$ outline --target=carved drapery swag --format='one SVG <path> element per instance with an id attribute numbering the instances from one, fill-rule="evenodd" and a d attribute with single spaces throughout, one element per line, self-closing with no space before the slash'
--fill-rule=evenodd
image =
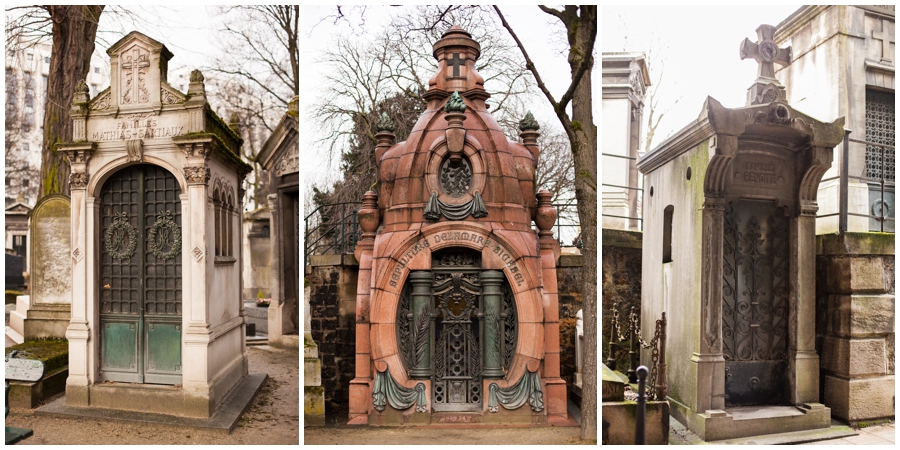
<path id="1" fill-rule="evenodd" d="M 390 374 L 389 366 L 384 372 L 376 372 L 372 396 L 375 409 L 379 411 L 383 411 L 387 403 L 396 410 L 405 410 L 415 404 L 417 412 L 426 412 L 425 388 L 424 383 L 417 383 L 414 388 L 405 388 L 394 380 Z"/>
<path id="2" fill-rule="evenodd" d="M 470 214 L 475 218 L 487 217 L 488 213 L 486 207 L 478 191 L 471 200 L 465 203 L 458 205 L 449 204 L 442 201 L 438 198 L 436 192 L 432 192 L 423 214 L 426 219 L 431 220 L 439 220 L 441 216 L 445 217 L 450 220 L 465 220 Z"/>
<path id="3" fill-rule="evenodd" d="M 530 372 L 526 370 L 522 377 L 513 385 L 502 390 L 497 383 L 491 383 L 490 388 L 489 408 L 491 412 L 498 412 L 498 403 L 506 409 L 511 410 L 520 408 L 527 400 L 534 412 L 539 412 L 543 410 L 543 395 L 539 376 L 537 372 Z"/>

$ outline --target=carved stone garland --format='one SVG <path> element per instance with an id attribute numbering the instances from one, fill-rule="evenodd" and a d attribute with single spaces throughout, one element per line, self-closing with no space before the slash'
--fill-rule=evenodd
<path id="1" fill-rule="evenodd" d="M 522 406 L 527 400 L 534 412 L 539 412 L 543 410 L 543 395 L 539 376 L 537 372 L 530 372 L 526 370 L 522 377 L 513 385 L 504 389 L 499 387 L 498 383 L 491 383 L 489 388 L 490 392 L 489 399 L 489 410 L 495 414 L 499 409 L 498 404 L 509 410 L 516 409 Z"/>
<path id="2" fill-rule="evenodd" d="M 405 410 L 415 404 L 417 412 L 426 412 L 425 387 L 424 383 L 418 382 L 414 388 L 406 388 L 395 381 L 390 373 L 389 367 L 383 372 L 376 371 L 372 396 L 374 408 L 378 411 L 384 411 L 386 404 L 390 404 L 394 408 L 398 410 Z"/>

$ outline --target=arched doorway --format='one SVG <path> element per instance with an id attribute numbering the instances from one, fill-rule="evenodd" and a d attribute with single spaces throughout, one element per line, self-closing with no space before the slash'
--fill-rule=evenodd
<path id="1" fill-rule="evenodd" d="M 182 325 L 182 247 L 180 187 L 176 178 L 168 171 L 158 166 L 144 164 L 125 168 L 112 175 L 104 184 L 100 192 L 100 257 L 99 261 L 100 379 L 106 381 L 164 384 L 180 384 L 182 379 L 181 343 Z"/>

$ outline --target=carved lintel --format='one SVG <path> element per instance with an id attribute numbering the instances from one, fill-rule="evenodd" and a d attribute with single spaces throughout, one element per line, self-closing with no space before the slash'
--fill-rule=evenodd
<path id="1" fill-rule="evenodd" d="M 204 165 L 200 166 L 189 166 L 184 168 L 185 177 L 189 185 L 193 184 L 194 185 L 199 184 L 208 185 L 210 177 L 210 171 L 208 167 Z"/>

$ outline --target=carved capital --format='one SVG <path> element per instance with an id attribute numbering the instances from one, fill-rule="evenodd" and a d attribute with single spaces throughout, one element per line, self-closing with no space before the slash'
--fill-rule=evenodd
<path id="1" fill-rule="evenodd" d="M 70 173 L 70 177 L 69 179 L 70 185 L 70 189 L 86 189 L 88 182 L 90 176 L 86 173 Z"/>
<path id="2" fill-rule="evenodd" d="M 208 160 L 211 151 L 211 147 L 208 143 L 202 142 L 191 142 L 185 143 L 179 145 L 183 153 L 186 158 L 203 158 L 203 161 Z"/>
<path id="3" fill-rule="evenodd" d="M 189 166 L 184 168 L 185 177 L 189 185 L 195 185 L 199 184 L 208 185 L 210 177 L 210 171 L 208 167 L 204 165 L 200 166 Z"/>

